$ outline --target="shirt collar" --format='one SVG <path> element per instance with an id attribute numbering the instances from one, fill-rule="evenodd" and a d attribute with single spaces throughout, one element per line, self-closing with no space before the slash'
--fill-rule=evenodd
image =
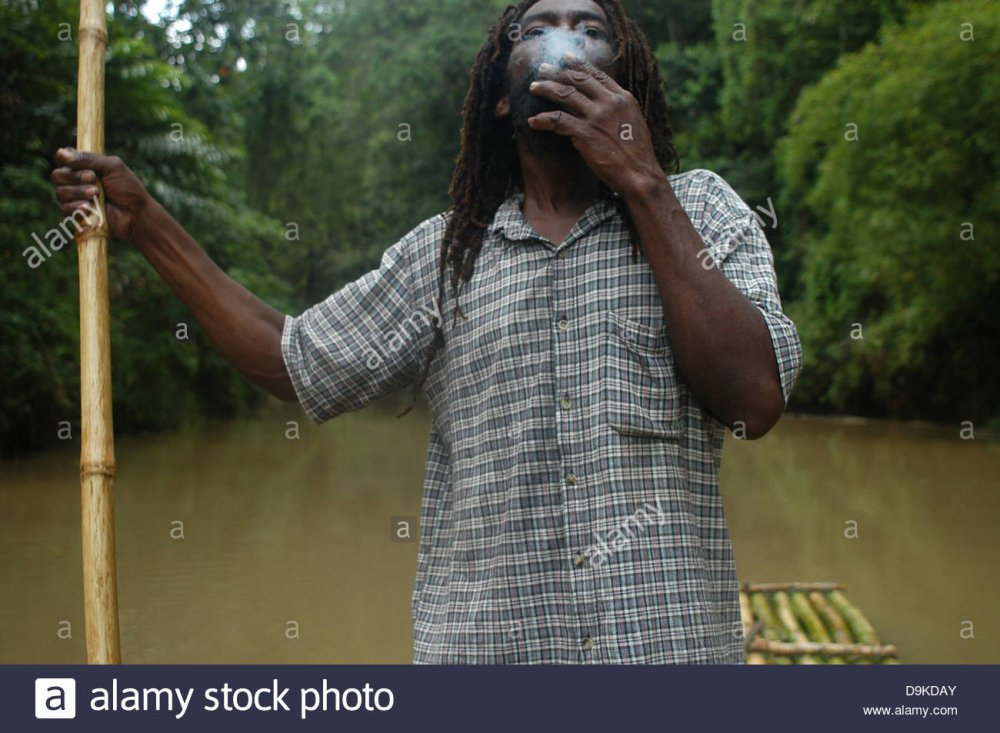
<path id="1" fill-rule="evenodd" d="M 524 192 L 515 192 L 504 201 L 497 210 L 492 223 L 489 228 L 490 234 L 502 233 L 508 241 L 522 241 L 541 238 L 524 216 L 521 208 L 524 198 Z M 611 216 L 616 212 L 619 198 L 615 196 L 602 198 L 594 202 L 584 213 L 576 223 L 564 241 L 565 244 L 584 235 Z"/>

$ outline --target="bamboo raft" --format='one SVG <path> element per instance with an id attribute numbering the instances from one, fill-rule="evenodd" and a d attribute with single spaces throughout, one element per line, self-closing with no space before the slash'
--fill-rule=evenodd
<path id="1" fill-rule="evenodd" d="M 841 584 L 825 582 L 794 582 L 790 583 L 742 583 L 740 591 L 740 606 L 747 651 L 746 664 L 899 664 L 895 645 L 882 643 L 870 622 L 845 596 Z"/>

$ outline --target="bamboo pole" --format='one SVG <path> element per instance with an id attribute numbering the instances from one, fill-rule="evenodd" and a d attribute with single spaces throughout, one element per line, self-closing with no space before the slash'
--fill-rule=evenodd
<path id="1" fill-rule="evenodd" d="M 756 619 L 763 622 L 763 626 L 759 634 L 763 638 L 776 641 L 781 640 L 778 622 L 775 617 L 768 602 L 767 594 L 761 593 L 754 593 L 750 595 L 750 602 L 753 613 Z"/>
<path id="2" fill-rule="evenodd" d="M 856 641 L 863 644 L 876 645 L 880 643 L 879 637 L 871 624 L 861 611 L 857 608 L 839 591 L 835 591 L 828 594 L 828 601 L 847 623 Z"/>
<path id="3" fill-rule="evenodd" d="M 103 187 L 98 183 L 98 210 L 89 216 L 85 226 L 76 236 L 79 265 L 81 395 L 81 458 L 80 462 L 84 603 L 88 664 L 117 664 L 121 663 L 115 561 L 113 491 L 116 467 L 113 441 L 107 255 L 108 232 Z M 80 6 L 77 120 L 77 150 L 104 153 L 104 60 L 107 44 L 104 2 L 100 0 L 81 0 Z"/>
<path id="4" fill-rule="evenodd" d="M 870 622 L 844 595 L 840 583 L 741 583 L 740 598 L 741 617 L 745 625 L 752 618 L 751 633 L 747 635 L 746 658 L 748 664 L 816 664 L 899 664 L 896 648 L 892 645 L 882 644 Z"/>
<path id="5" fill-rule="evenodd" d="M 771 610 L 766 593 L 755 592 L 749 596 L 751 608 L 756 620 L 763 624 L 756 639 L 751 639 L 748 648 L 748 652 L 753 649 L 753 641 L 780 641 L 781 637 L 778 630 L 778 623 Z M 792 659 L 782 656 L 775 657 L 768 655 L 764 663 L 775 664 L 792 664 Z M 746 663 L 750 663 L 751 656 L 748 654 Z"/>
<path id="6" fill-rule="evenodd" d="M 741 618 L 744 633 L 744 637 L 747 641 L 752 637 L 751 632 L 753 628 L 753 615 L 748 594 L 740 590 L 739 595 Z"/>
<path id="7" fill-rule="evenodd" d="M 830 644 L 832 640 L 820 617 L 805 593 L 800 591 L 793 591 L 789 597 L 791 607 L 795 615 L 805 628 L 810 640 L 822 644 Z M 822 660 L 827 664 L 841 664 L 845 662 L 838 656 L 827 656 Z"/>
<path id="8" fill-rule="evenodd" d="M 822 593 L 814 591 L 809 593 L 810 600 L 823 620 L 824 620 L 832 635 L 834 642 L 841 643 L 853 643 L 854 640 L 849 631 L 845 622 L 838 612 L 827 602 L 826 598 Z"/>
<path id="9" fill-rule="evenodd" d="M 810 604 L 807 597 L 801 592 L 796 591 L 789 594 L 790 606 L 795 616 L 804 627 L 809 639 L 815 642 L 828 643 L 832 641 L 827 631 L 815 610 Z"/>
<path id="10" fill-rule="evenodd" d="M 792 609 L 788 594 L 783 591 L 776 591 L 772 596 L 777 618 L 783 626 L 790 641 L 808 643 L 809 638 L 799 625 Z M 818 660 L 811 653 L 804 653 L 795 660 L 799 664 L 819 664 Z"/>
<path id="11" fill-rule="evenodd" d="M 841 656 L 857 656 L 862 657 L 869 663 L 874 659 L 891 658 L 897 656 L 897 648 L 893 645 L 883 645 L 824 643 L 807 641 L 785 642 L 771 641 L 763 639 L 754 639 L 750 645 L 750 651 L 785 656 L 816 655 L 827 654 Z"/>
<path id="12" fill-rule="evenodd" d="M 808 592 L 812 591 L 825 592 L 843 589 L 843 584 L 832 582 L 795 582 L 773 583 L 751 583 L 747 582 L 742 585 L 741 589 L 745 592 L 750 593 L 760 592 L 765 593 L 772 593 L 776 591 L 799 591 Z"/>

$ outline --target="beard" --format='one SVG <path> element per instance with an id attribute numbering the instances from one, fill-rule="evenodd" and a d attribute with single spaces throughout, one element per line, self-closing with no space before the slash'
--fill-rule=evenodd
<path id="1" fill-rule="evenodd" d="M 547 98 L 531 93 L 528 87 L 532 81 L 540 80 L 536 68 L 508 88 L 508 97 L 510 108 L 510 120 L 516 134 L 520 136 L 529 151 L 547 157 L 564 159 L 578 154 L 570 138 L 548 130 L 538 130 L 529 126 L 527 120 L 532 116 L 545 112 L 560 110 L 566 111 L 559 104 Z"/>

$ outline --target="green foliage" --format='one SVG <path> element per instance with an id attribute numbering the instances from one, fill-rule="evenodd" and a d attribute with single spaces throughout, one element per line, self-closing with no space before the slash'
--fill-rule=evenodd
<path id="1" fill-rule="evenodd" d="M 627 13 L 643 30 L 652 48 L 656 48 L 661 44 L 672 44 L 680 48 L 712 41 L 712 14 L 710 4 L 704 0 L 671 0 L 671 2 L 649 2 L 649 0 L 622 0 L 622 4 Z"/>
<path id="2" fill-rule="evenodd" d="M 833 66 L 839 56 L 856 50 L 875 37 L 886 18 L 899 18 L 903 8 L 915 2 L 895 0 L 713 0 L 717 47 L 721 58 L 726 83 L 721 96 L 725 133 L 732 143 L 769 153 L 774 142 L 784 131 L 786 118 L 802 88 Z"/>
<path id="3" fill-rule="evenodd" d="M 77 4 L 63 0 L 46 4 L 21 3 L 0 5 L 0 41 L 4 92 L 0 182 L 0 282 L 0 453 L 55 444 L 61 423 L 69 422 L 79 436 L 78 295 L 75 244 L 71 241 L 34 269 L 23 252 L 62 220 L 48 177 L 55 149 L 74 142 Z M 263 246 L 281 236 L 275 223 L 248 209 L 217 166 L 234 153 L 216 147 L 206 126 L 186 113 L 173 89 L 184 82 L 184 73 L 160 60 L 143 32 L 148 25 L 124 6 L 109 21 L 109 46 L 106 69 L 106 148 L 125 158 L 154 193 L 223 267 L 245 275 L 246 284 L 279 305 L 288 300 L 289 288 L 271 275 Z M 110 243 L 109 280 L 112 322 L 112 374 L 116 428 L 124 432 L 173 426 L 192 415 L 233 415 L 253 405 L 261 396 L 228 367 L 198 331 L 196 323 L 138 253 L 124 243 Z M 191 324 L 189 341 L 175 338 L 178 322 Z"/>
<path id="4" fill-rule="evenodd" d="M 979 1 L 936 4 L 915 15 L 904 27 L 888 29 L 881 42 L 849 56 L 800 98 L 779 151 L 788 200 L 801 200 L 799 237 L 803 271 L 803 298 L 791 311 L 802 333 L 807 358 L 798 399 L 823 409 L 939 419 L 985 419 L 1000 413 L 1000 324 L 1000 252 L 996 248 L 1000 190 L 995 173 L 1000 165 L 1000 82 L 996 75 L 1000 52 L 983 39 L 995 38 L 1000 26 L 996 14 Z M 973 23 L 978 41 L 961 41 L 962 23 Z M 851 338 L 852 324 L 861 324 L 863 339 Z M 853 140 L 847 124 L 857 124 L 857 141 Z"/>
<path id="5" fill-rule="evenodd" d="M 367 0 L 345 3 L 342 11 L 334 14 L 309 51 L 287 45 L 272 57 L 285 91 L 276 93 L 272 83 L 263 82 L 248 92 L 254 111 L 248 120 L 248 178 L 263 167 L 281 170 L 291 184 L 257 192 L 253 199 L 263 210 L 301 225 L 302 246 L 308 249 L 304 271 L 289 274 L 310 303 L 322 298 L 339 285 L 365 273 L 378 262 L 384 249 L 418 222 L 448 207 L 448 186 L 459 147 L 460 112 L 468 83 L 468 69 L 502 3 L 489 8 L 476 0 L 449 0 L 431 5 L 402 3 L 395 0 Z M 296 101 L 282 100 L 300 91 Z"/>
<path id="6" fill-rule="evenodd" d="M 997 416 L 997 256 L 994 250 L 997 192 L 996 108 L 996 24 L 985 3 L 912 0 L 682 0 L 666 3 L 624 0 L 656 51 L 673 109 L 675 140 L 684 169 L 707 167 L 725 176 L 752 206 L 775 200 L 780 226 L 769 230 L 784 300 L 803 334 L 807 361 L 792 408 L 948 419 Z M 185 0 L 171 18 L 150 24 L 133 0 L 121 0 L 109 16 L 106 149 L 125 158 L 152 192 L 226 271 L 276 308 L 295 314 L 376 265 L 386 247 L 421 220 L 446 208 L 470 64 L 506 0 Z M 71 243 L 33 270 L 21 252 L 61 220 L 48 177 L 55 148 L 74 142 L 77 4 L 72 0 L 43 3 L 13 0 L 0 5 L 0 444 L 3 453 L 53 444 L 60 421 L 78 424 L 78 329 L 75 245 Z M 120 432 L 171 427 L 190 417 L 234 415 L 254 408 L 263 395 L 221 360 L 184 307 L 137 252 L 119 241 L 111 246 L 110 269 L 115 427 Z M 977 41 L 960 43 L 959 28 L 974 21 Z M 845 122 L 859 124 L 859 141 L 843 140 Z M 975 240 L 959 239 L 964 221 L 974 222 Z M 862 323 L 864 340 L 850 339 L 851 323 Z M 190 340 L 176 339 L 180 322 L 188 325 Z"/>
<path id="7" fill-rule="evenodd" d="M 682 169 L 699 168 L 722 171 L 732 168 L 732 161 L 738 154 L 738 150 L 725 144 L 718 100 L 723 85 L 719 57 L 712 43 L 704 43 L 683 47 L 669 42 L 657 47 L 656 56 L 666 82 L 675 142 L 681 161 Z"/>
<path id="8" fill-rule="evenodd" d="M 841 55 L 855 51 L 878 36 L 880 28 L 903 17 L 905 9 L 927 0 L 712 0 L 713 43 L 701 49 L 699 61 L 710 64 L 717 75 L 715 104 L 709 125 L 703 116 L 697 121 L 687 166 L 708 167 L 722 174 L 751 205 L 764 204 L 769 197 L 776 202 L 782 186 L 774 167 L 773 150 L 778 138 L 786 132 L 787 119 L 802 89 L 834 66 Z M 768 234 L 776 255 L 779 279 L 784 293 L 795 293 L 799 284 L 795 260 L 783 255 L 794 244 L 787 226 L 787 207 L 783 204 L 777 211 L 782 224 Z"/>

